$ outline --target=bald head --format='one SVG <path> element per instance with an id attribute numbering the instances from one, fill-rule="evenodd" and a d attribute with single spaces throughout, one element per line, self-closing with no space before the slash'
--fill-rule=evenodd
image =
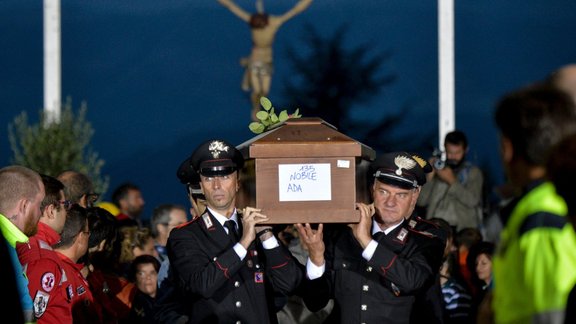
<path id="1" fill-rule="evenodd" d="M 576 64 L 568 64 L 561 67 L 550 75 L 550 83 L 556 87 L 566 92 L 576 101 Z"/>
<path id="2" fill-rule="evenodd" d="M 12 165 L 0 169 L 0 213 L 10 220 L 21 231 L 28 236 L 34 235 L 37 230 L 37 225 L 41 215 L 40 207 L 45 195 L 44 185 L 40 176 L 37 172 L 25 167 L 16 165 Z"/>
<path id="3" fill-rule="evenodd" d="M 64 192 L 65 196 L 67 200 L 85 207 L 87 206 L 86 201 L 86 195 L 93 193 L 93 185 L 91 180 L 85 174 L 75 171 L 70 170 L 62 172 L 57 178 L 65 185 Z"/>
<path id="4" fill-rule="evenodd" d="M 43 190 L 42 180 L 38 173 L 28 168 L 22 166 L 14 165 L 0 169 L 0 213 L 6 215 L 5 212 L 15 207 L 15 206 L 20 199 L 32 199 L 38 191 Z"/>

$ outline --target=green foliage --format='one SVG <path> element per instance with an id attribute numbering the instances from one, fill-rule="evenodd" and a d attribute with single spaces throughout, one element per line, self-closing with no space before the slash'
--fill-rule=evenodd
<path id="1" fill-rule="evenodd" d="M 294 118 L 298 118 L 302 117 L 299 113 L 299 108 L 292 114 L 288 114 L 286 110 L 283 110 L 278 116 L 275 112 L 271 102 L 267 97 L 260 97 L 260 103 L 263 109 L 256 113 L 256 118 L 260 121 L 250 123 L 249 128 L 253 133 L 258 134 L 262 133 L 273 128 L 289 119 Z"/>
<path id="2" fill-rule="evenodd" d="M 60 122 L 47 123 L 47 115 L 40 110 L 40 121 L 36 124 L 30 125 L 25 111 L 18 115 L 8 127 L 10 144 L 14 155 L 11 163 L 25 166 L 47 175 L 56 176 L 64 170 L 74 170 L 86 174 L 93 182 L 95 191 L 102 194 L 107 190 L 110 178 L 101 176 L 101 169 L 105 163 L 89 145 L 91 139 L 94 134 L 92 126 L 86 119 L 87 106 L 83 102 L 76 116 L 73 111 L 71 99 L 68 98 L 62 108 Z"/>

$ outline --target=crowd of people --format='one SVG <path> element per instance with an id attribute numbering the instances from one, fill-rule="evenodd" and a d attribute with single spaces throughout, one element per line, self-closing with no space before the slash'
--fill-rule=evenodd
<path id="1" fill-rule="evenodd" d="M 237 206 L 244 157 L 232 144 L 217 138 L 201 143 L 176 169 L 177 178 L 185 188 L 191 205 L 187 207 L 167 202 L 155 207 L 149 225 L 142 222 L 144 195 L 134 183 L 121 184 L 112 192 L 112 202 L 102 202 L 87 175 L 70 169 L 52 177 L 17 164 L 0 168 L 0 190 L 1 270 L 6 286 L 3 314 L 8 323 L 400 323 L 576 323 L 576 196 L 572 185 L 576 179 L 576 103 L 574 99 L 576 70 L 570 65 L 551 74 L 549 78 L 506 94 L 496 103 L 494 116 L 500 139 L 500 153 L 506 176 L 506 193 L 495 211 L 500 226 L 487 228 L 483 172 L 466 157 L 470 146 L 465 131 L 455 130 L 445 135 L 443 152 L 427 158 L 410 152 L 380 152 L 367 169 L 371 196 L 370 203 L 355 203 L 360 216 L 358 223 L 292 224 L 270 226 L 267 215 L 253 206 Z"/>

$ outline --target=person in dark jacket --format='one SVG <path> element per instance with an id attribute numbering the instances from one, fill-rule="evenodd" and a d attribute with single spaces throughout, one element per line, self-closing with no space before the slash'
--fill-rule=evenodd
<path id="1" fill-rule="evenodd" d="M 313 311 L 321 308 L 333 297 L 335 306 L 327 323 L 409 323 L 412 309 L 416 296 L 428 290 L 433 285 L 439 285 L 437 278 L 443 255 L 445 241 L 437 237 L 413 212 L 421 187 L 426 181 L 425 173 L 431 171 L 431 166 L 420 157 L 404 152 L 382 154 L 371 165 L 370 172 L 374 180 L 371 188 L 373 204 L 356 203 L 361 217 L 357 224 L 326 226 L 325 234 L 323 223 L 316 230 L 309 224 L 297 224 L 300 236 L 309 249 L 309 258 L 307 264 L 307 277 L 299 292 L 303 297 L 308 308 Z"/>
<path id="2" fill-rule="evenodd" d="M 172 230 L 169 237 L 167 247 L 174 283 L 183 295 L 183 302 L 189 315 L 190 323 L 273 323 L 277 322 L 274 307 L 274 292 L 289 295 L 298 287 L 304 274 L 298 262 L 284 246 L 280 245 L 270 228 L 257 225 L 269 219 L 258 210 L 247 206 L 241 213 L 236 209 L 236 194 L 239 188 L 238 172 L 243 166 L 243 155 L 233 146 L 223 140 L 210 140 L 200 145 L 191 156 L 191 168 L 200 174 L 200 185 L 206 199 L 207 209 L 200 217 Z"/>
<path id="3" fill-rule="evenodd" d="M 135 283 L 137 291 L 133 299 L 129 316 L 126 323 L 137 324 L 151 324 L 158 323 L 154 317 L 156 309 L 155 306 L 158 290 L 158 272 L 160 268 L 160 263 L 157 258 L 151 255 L 144 254 L 137 257 L 132 261 L 129 272 L 129 280 Z"/>

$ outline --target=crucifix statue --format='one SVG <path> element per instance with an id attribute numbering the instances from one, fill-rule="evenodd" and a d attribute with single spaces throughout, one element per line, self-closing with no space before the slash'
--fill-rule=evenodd
<path id="1" fill-rule="evenodd" d="M 264 12 L 263 0 L 256 0 L 256 12 L 252 14 L 246 11 L 237 5 L 231 0 L 218 0 L 219 3 L 225 7 L 242 20 L 250 25 L 252 41 L 253 45 L 249 56 L 241 59 L 241 65 L 246 69 L 242 81 L 242 89 L 246 91 L 251 91 L 252 113 L 252 119 L 256 120 L 255 114 L 259 111 L 260 105 L 260 97 L 268 95 L 270 89 L 273 70 L 273 53 L 272 48 L 275 36 L 280 26 L 293 17 L 307 9 L 313 0 L 299 0 L 296 5 L 282 15 L 270 15 Z"/>

